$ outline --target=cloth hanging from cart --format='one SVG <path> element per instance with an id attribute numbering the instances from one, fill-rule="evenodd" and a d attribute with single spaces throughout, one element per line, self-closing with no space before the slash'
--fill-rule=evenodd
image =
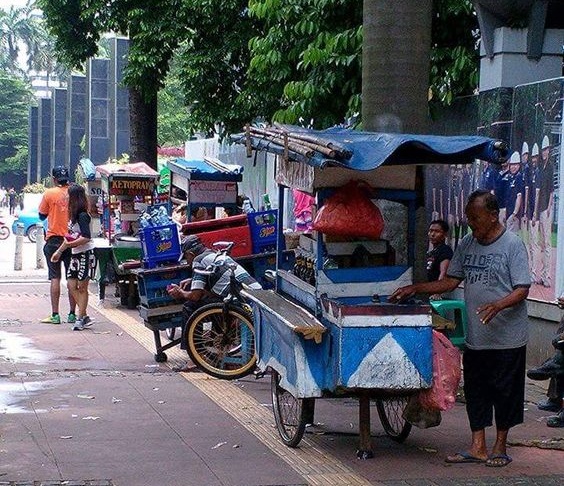
<path id="1" fill-rule="evenodd" d="M 335 166 L 364 171 L 371 170 L 383 165 L 467 164 L 479 159 L 498 164 L 504 162 L 509 154 L 509 147 L 503 141 L 481 136 L 448 136 L 380 133 L 358 131 L 336 127 L 323 130 L 312 130 L 290 125 L 278 125 L 268 128 L 260 128 L 250 127 L 247 132 L 231 136 L 232 141 L 239 144 L 250 145 L 253 149 L 269 152 L 316 167 Z"/>

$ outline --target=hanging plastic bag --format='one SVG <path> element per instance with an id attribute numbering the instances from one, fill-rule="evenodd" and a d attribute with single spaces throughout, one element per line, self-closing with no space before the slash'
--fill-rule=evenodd
<path id="1" fill-rule="evenodd" d="M 445 335 L 437 331 L 433 330 L 433 381 L 432 388 L 419 392 L 419 402 L 423 408 L 431 410 L 439 410 L 443 411 L 453 408 L 461 376 L 461 368 L 460 363 L 461 357 L 460 352 L 449 340 Z"/>
<path id="2" fill-rule="evenodd" d="M 313 229 L 325 234 L 344 237 L 366 237 L 372 239 L 379 239 L 384 227 L 384 219 L 378 207 L 372 202 L 367 193 L 369 188 L 368 184 L 358 181 L 351 181 L 341 187 L 330 196 L 319 210 L 313 224 Z"/>
<path id="3" fill-rule="evenodd" d="M 415 394 L 410 397 L 406 406 L 402 414 L 402 416 L 407 422 L 419 428 L 424 429 L 439 426 L 442 419 L 440 410 L 433 410 L 424 408 L 421 404 L 419 398 L 419 394 Z"/>

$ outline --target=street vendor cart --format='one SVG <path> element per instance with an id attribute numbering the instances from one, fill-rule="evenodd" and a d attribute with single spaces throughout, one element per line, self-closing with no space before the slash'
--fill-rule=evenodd
<path id="1" fill-rule="evenodd" d="M 99 262 L 99 296 L 102 301 L 105 296 L 105 287 L 108 282 L 108 271 L 114 271 L 117 287 L 120 295 L 121 303 L 131 309 L 135 308 L 138 302 L 137 279 L 133 270 L 141 265 L 141 241 L 138 235 L 139 225 L 138 221 L 139 217 L 148 206 L 154 203 L 159 174 L 145 163 L 139 163 L 122 164 L 112 163 L 96 166 L 96 172 L 99 176 L 101 189 L 99 204 L 101 214 L 103 234 L 109 245 L 105 245 L 97 251 Z"/>
<path id="2" fill-rule="evenodd" d="M 294 269 L 277 268 L 275 290 L 248 291 L 244 294 L 252 304 L 259 369 L 271 369 L 273 410 L 278 431 L 285 444 L 294 448 L 300 442 L 307 423 L 312 423 L 316 398 L 356 396 L 359 400 L 360 426 L 359 458 L 373 457 L 370 433 L 370 400 L 374 399 L 385 432 L 398 442 L 406 439 L 411 427 L 402 414 L 410 396 L 433 385 L 432 340 L 433 318 L 429 304 L 417 301 L 391 305 L 386 299 L 398 287 L 412 283 L 415 258 L 415 227 L 419 174 L 417 165 L 437 163 L 452 164 L 469 163 L 478 158 L 499 164 L 507 153 L 504 143 L 483 137 L 448 137 L 366 133 L 337 129 L 316 132 L 295 127 L 278 127 L 269 134 L 267 129 L 234 136 L 234 141 L 256 150 L 266 150 L 280 155 L 278 167 L 279 203 L 282 208 L 286 186 L 314 194 L 320 213 L 342 185 L 355 181 L 380 210 L 384 217 L 384 226 L 380 238 L 338 237 L 328 230 L 300 236 Z M 362 228 L 371 222 L 356 220 L 352 212 L 348 215 L 353 225 Z M 278 221 L 278 237 L 281 244 L 283 221 Z M 278 244 L 279 259 L 283 245 Z"/>
<path id="3" fill-rule="evenodd" d="M 265 288 L 273 285 L 264 279 L 265 270 L 274 270 L 276 263 L 276 254 L 274 250 L 277 242 L 276 210 L 248 213 L 242 213 L 237 201 L 238 195 L 238 184 L 242 179 L 242 166 L 225 164 L 217 159 L 208 158 L 193 160 L 179 158 L 167 161 L 171 176 L 169 198 L 173 207 L 186 206 L 186 219 L 180 224 L 182 235 L 197 235 L 209 249 L 218 241 L 228 241 L 233 243 L 230 255 L 260 281 Z M 182 306 L 167 295 L 166 286 L 171 283 L 177 283 L 191 276 L 191 268 L 185 264 L 171 265 L 133 270 L 137 278 L 137 287 L 140 299 L 139 311 L 146 327 L 153 331 L 156 351 L 154 357 L 157 362 L 166 361 L 167 357 L 165 351 L 171 347 L 180 344 L 185 347 L 181 337 L 176 337 L 177 328 L 183 327 Z M 168 343 L 162 344 L 160 331 L 165 331 Z M 218 217 L 222 211 L 230 216 Z M 201 218 L 202 208 L 206 217 Z"/>
<path id="4" fill-rule="evenodd" d="M 189 160 L 178 158 L 167 161 L 171 176 L 169 191 L 171 202 L 176 205 L 186 205 L 186 222 L 194 220 L 199 210 L 204 209 L 206 213 L 206 220 L 215 218 L 216 208 L 222 208 L 229 215 L 234 215 L 241 211 L 237 208 L 238 184 L 242 179 L 242 166 L 225 164 L 215 158 L 193 159 Z"/>

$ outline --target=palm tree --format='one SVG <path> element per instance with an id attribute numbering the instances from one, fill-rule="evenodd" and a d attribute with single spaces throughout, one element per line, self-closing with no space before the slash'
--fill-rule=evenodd
<path id="1" fill-rule="evenodd" d="M 63 67 L 57 62 L 54 53 L 54 42 L 52 37 L 46 32 L 42 17 L 36 12 L 35 0 L 28 0 L 25 7 L 11 7 L 8 11 L 0 9 L 0 64 L 5 70 L 22 75 L 28 74 L 31 70 L 47 72 L 48 77 L 53 73 L 60 74 L 65 72 Z M 20 64 L 20 54 L 23 46 L 25 48 L 27 74 L 24 70 Z"/>
<path id="2" fill-rule="evenodd" d="M 19 65 L 19 56 L 22 43 L 26 43 L 31 40 L 29 35 L 30 31 L 28 21 L 28 15 L 29 11 L 28 7 L 17 8 L 12 6 L 8 11 L 0 10 L 0 50 L 4 67 L 11 73 L 21 73 L 22 69 Z"/>
<path id="3" fill-rule="evenodd" d="M 425 133 L 427 129 L 430 50 L 431 46 L 432 0 L 404 0 L 400 2 L 391 2 L 387 0 L 363 0 L 363 29 L 362 114 L 363 127 L 368 130 L 415 133 Z"/>

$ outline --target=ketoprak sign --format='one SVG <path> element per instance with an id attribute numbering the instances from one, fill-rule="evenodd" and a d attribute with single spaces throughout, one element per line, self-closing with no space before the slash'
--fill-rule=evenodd
<path id="1" fill-rule="evenodd" d="M 119 196 L 119 195 L 138 196 L 149 196 L 153 194 L 155 189 L 155 179 L 117 176 L 110 177 L 105 185 L 107 185 L 107 194 Z"/>

